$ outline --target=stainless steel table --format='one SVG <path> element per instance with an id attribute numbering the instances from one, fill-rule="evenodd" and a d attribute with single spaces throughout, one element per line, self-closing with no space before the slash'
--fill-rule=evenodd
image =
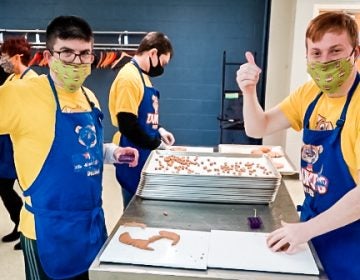
<path id="1" fill-rule="evenodd" d="M 219 230 L 244 231 L 250 231 L 247 222 L 247 217 L 252 216 L 256 207 L 257 215 L 261 216 L 263 223 L 263 227 L 257 231 L 269 232 L 280 226 L 280 221 L 284 220 L 288 222 L 293 222 L 298 221 L 299 217 L 284 184 L 282 182 L 275 200 L 271 205 L 220 204 L 149 200 L 144 200 L 138 197 L 131 202 L 91 266 L 89 271 L 91 280 L 113 280 L 118 279 L 125 280 L 140 279 L 144 280 L 161 279 L 177 279 L 181 280 L 196 279 L 267 279 L 327 279 L 320 265 L 320 276 L 259 272 L 239 270 L 213 269 L 209 269 L 202 271 L 183 269 L 176 269 L 146 266 L 100 263 L 99 258 L 102 252 L 117 230 L 119 226 L 125 223 L 134 221 L 144 223 L 150 227 L 157 227 L 192 230 L 209 231 L 212 229 Z"/>

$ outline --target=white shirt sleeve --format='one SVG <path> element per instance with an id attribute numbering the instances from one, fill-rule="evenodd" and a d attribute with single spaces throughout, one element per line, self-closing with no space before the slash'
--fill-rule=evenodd
<path id="1" fill-rule="evenodd" d="M 116 144 L 112 143 L 104 143 L 103 146 L 103 159 L 105 164 L 111 164 L 116 162 L 118 161 L 114 158 L 114 154 L 115 150 L 119 147 Z"/>

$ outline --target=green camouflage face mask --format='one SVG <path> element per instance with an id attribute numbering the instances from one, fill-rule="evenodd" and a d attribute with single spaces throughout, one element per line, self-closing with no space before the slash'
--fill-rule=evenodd
<path id="1" fill-rule="evenodd" d="M 344 83 L 348 78 L 352 70 L 353 66 L 350 60 L 351 54 L 349 57 L 336 60 L 324 63 L 318 62 L 307 62 L 307 71 L 320 89 L 324 92 L 331 94 L 336 93 L 338 90 Z"/>
<path id="2" fill-rule="evenodd" d="M 87 77 L 91 72 L 91 64 L 73 64 L 69 63 L 69 64 L 65 63 L 58 59 L 53 59 L 49 65 L 52 72 L 56 75 L 56 79 L 60 82 L 65 90 L 69 92 L 76 92 L 80 88 Z"/>

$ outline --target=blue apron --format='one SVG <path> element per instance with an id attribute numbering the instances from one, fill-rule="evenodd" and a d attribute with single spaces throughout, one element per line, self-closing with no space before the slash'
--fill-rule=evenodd
<path id="1" fill-rule="evenodd" d="M 87 271 L 107 237 L 101 196 L 102 190 L 103 152 L 102 147 L 103 143 L 102 114 L 88 98 L 84 90 L 83 91 L 92 108 L 92 112 L 68 113 L 62 113 L 54 83 L 49 75 L 49 80 L 57 105 L 56 113 L 55 136 L 51 149 L 39 174 L 31 186 L 23 193 L 31 198 L 32 206 L 25 204 L 26 209 L 34 214 L 37 245 L 40 260 L 44 270 L 49 277 L 58 279 L 71 277 Z"/>
<path id="2" fill-rule="evenodd" d="M 155 88 L 146 86 L 141 70 L 135 60 L 130 60 L 137 68 L 141 77 L 144 87 L 144 91 L 143 98 L 138 109 L 138 122 L 143 130 L 151 137 L 156 138 L 156 137 L 160 138 L 160 135 L 158 131 L 158 108 L 159 92 Z M 136 148 L 139 152 L 139 156 L 138 165 L 135 167 L 130 167 L 126 164 L 115 164 L 116 168 L 116 177 L 122 188 L 125 188 L 130 194 L 134 195 L 137 189 L 140 179 L 142 169 L 151 151 L 151 150 L 142 148 L 132 143 L 125 135 L 121 135 L 119 146 L 124 147 L 130 146 Z"/>
<path id="3" fill-rule="evenodd" d="M 16 179 L 17 177 L 14 161 L 13 152 L 13 148 L 11 140 L 9 134 L 4 134 L 6 135 L 0 135 L 0 178 Z M 21 80 L 31 68 L 27 68 L 22 74 L 20 77 Z M 13 76 L 8 80 L 11 81 L 15 75 L 14 73 Z"/>
<path id="4" fill-rule="evenodd" d="M 306 221 L 327 210 L 352 189 L 357 186 L 351 175 L 342 154 L 341 147 L 341 131 L 345 122 L 347 110 L 360 79 L 358 73 L 356 79 L 348 94 L 347 99 L 339 119 L 334 130 L 324 130 L 322 131 L 309 129 L 309 120 L 317 102 L 322 94 L 322 91 L 309 106 L 304 117 L 303 150 L 305 145 L 309 145 L 306 153 L 302 152 L 301 163 L 301 177 L 305 193 L 305 199 L 301 209 L 301 221 Z M 314 246 L 327 275 L 332 279 L 359 279 L 360 275 L 360 221 L 356 221 L 346 226 L 311 239 Z"/>

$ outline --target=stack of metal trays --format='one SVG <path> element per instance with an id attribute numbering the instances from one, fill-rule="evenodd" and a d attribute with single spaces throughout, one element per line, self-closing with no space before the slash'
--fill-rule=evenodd
<path id="1" fill-rule="evenodd" d="M 155 150 L 151 153 L 144 166 L 137 192 L 137 195 L 143 198 L 165 200 L 208 202 L 235 203 L 267 204 L 273 201 L 281 181 L 281 176 L 267 155 L 253 155 L 206 153 L 180 152 Z"/>

